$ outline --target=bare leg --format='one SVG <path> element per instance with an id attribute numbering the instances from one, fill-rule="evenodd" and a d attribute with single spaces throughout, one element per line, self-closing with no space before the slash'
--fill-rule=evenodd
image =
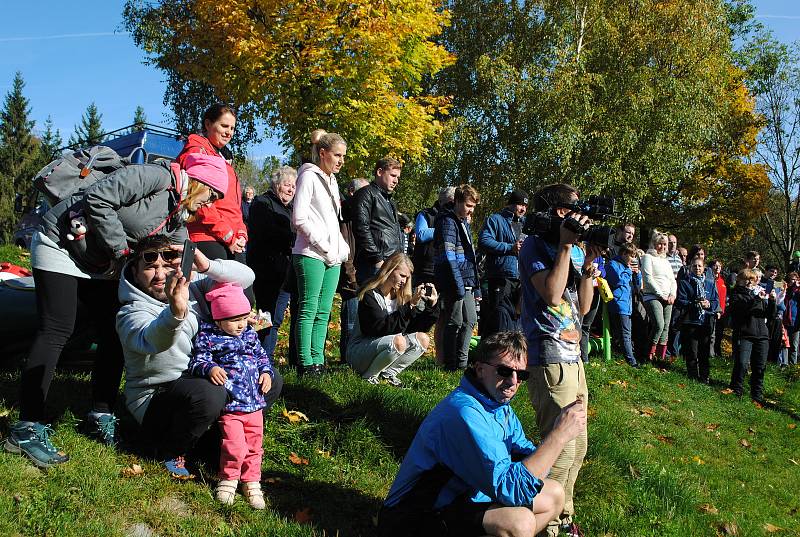
<path id="1" fill-rule="evenodd" d="M 495 507 L 487 510 L 482 521 L 488 536 L 495 537 L 533 537 L 546 528 L 549 522 L 556 519 L 562 512 L 565 497 L 563 487 L 556 481 L 545 478 L 542 490 L 535 498 L 532 509 L 525 507 Z"/>

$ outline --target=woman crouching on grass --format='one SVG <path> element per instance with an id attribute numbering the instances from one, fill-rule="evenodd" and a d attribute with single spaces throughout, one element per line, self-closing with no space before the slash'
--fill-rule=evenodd
<path id="1" fill-rule="evenodd" d="M 226 505 L 233 504 L 238 483 L 242 480 L 242 492 L 252 507 L 260 510 L 266 508 L 260 486 L 263 445 L 263 409 L 266 405 L 264 397 L 271 387 L 273 374 L 270 358 L 261 345 L 257 333 L 248 323 L 251 308 L 242 288 L 234 284 L 216 284 L 206 295 L 214 320 L 213 324 L 203 321 L 195 340 L 193 356 L 188 368 L 194 376 L 206 377 L 215 385 L 224 385 L 229 393 L 229 401 L 219 421 L 222 437 L 219 480 L 215 493 L 217 500 Z"/>
<path id="2" fill-rule="evenodd" d="M 402 386 L 398 375 L 426 351 L 430 343 L 428 333 L 438 317 L 438 294 L 433 284 L 423 284 L 412 290 L 411 277 L 414 266 L 407 255 L 397 252 L 389 257 L 382 265 L 377 275 L 367 280 L 358 293 L 358 313 L 353 334 L 347 348 L 347 361 L 368 383 L 377 384 L 382 380 L 394 386 Z"/>
<path id="3" fill-rule="evenodd" d="M 751 398 L 757 402 L 763 402 L 763 381 L 769 345 L 769 331 L 766 320 L 774 318 L 776 310 L 775 294 L 774 289 L 768 296 L 758 284 L 760 277 L 753 269 L 743 269 L 737 274 L 735 287 L 731 290 L 728 309 L 733 336 L 734 346 L 732 355 L 734 363 L 730 387 L 738 397 L 743 394 L 743 380 L 749 364 L 752 370 L 750 382 Z"/>

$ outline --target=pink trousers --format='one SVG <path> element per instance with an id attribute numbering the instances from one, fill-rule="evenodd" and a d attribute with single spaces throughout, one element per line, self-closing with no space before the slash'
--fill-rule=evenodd
<path id="1" fill-rule="evenodd" d="M 262 410 L 250 413 L 235 412 L 223 414 L 219 419 L 219 424 L 222 436 L 219 478 L 223 480 L 240 480 L 244 482 L 258 482 L 261 478 L 261 466 L 263 451 L 263 419 Z"/>

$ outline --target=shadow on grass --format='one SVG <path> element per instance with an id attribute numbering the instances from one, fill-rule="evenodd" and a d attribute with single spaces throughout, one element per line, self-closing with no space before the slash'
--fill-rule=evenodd
<path id="1" fill-rule="evenodd" d="M 83 416 L 89 409 L 91 402 L 91 389 L 88 374 L 59 373 L 52 382 L 47 397 L 46 414 L 48 423 L 59 423 L 67 410 L 71 410 L 74 415 Z M 20 386 L 20 372 L 6 369 L 0 372 L 0 405 L 10 409 L 18 407 Z"/>
<path id="2" fill-rule="evenodd" d="M 374 536 L 376 531 L 372 520 L 377 514 L 381 504 L 380 500 L 366 495 L 355 489 L 317 480 L 305 480 L 296 475 L 280 472 L 265 472 L 262 476 L 262 485 L 265 495 L 273 509 L 289 520 L 301 522 L 306 521 L 318 530 L 316 534 L 322 534 L 329 537 L 342 536 Z"/>

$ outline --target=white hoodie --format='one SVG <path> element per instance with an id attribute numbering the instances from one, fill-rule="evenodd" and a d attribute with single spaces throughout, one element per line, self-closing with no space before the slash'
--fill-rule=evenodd
<path id="1" fill-rule="evenodd" d="M 292 224 L 297 233 L 295 244 L 291 253 L 319 259 L 329 266 L 339 265 L 348 259 L 349 247 L 340 231 L 338 215 L 342 212 L 338 187 L 335 177 L 326 175 L 317 165 L 306 163 L 299 168 L 293 205 Z M 327 190 L 323 182 L 329 186 Z"/>

